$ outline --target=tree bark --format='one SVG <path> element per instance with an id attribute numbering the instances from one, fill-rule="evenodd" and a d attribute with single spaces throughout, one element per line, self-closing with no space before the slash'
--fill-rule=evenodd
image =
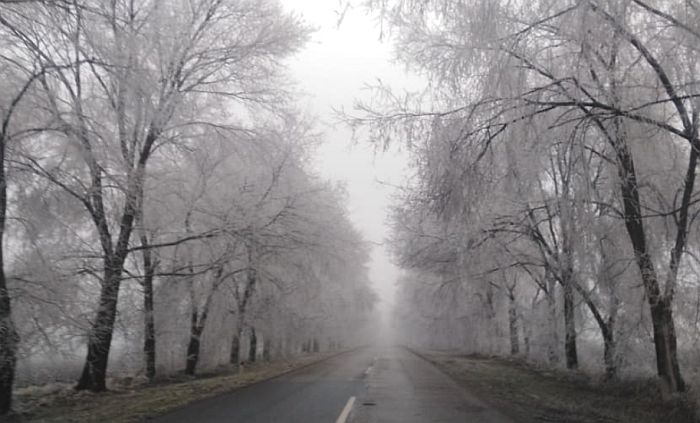
<path id="1" fill-rule="evenodd" d="M 118 298 L 121 280 L 121 274 L 123 267 L 123 260 L 118 259 L 112 264 L 112 260 L 108 260 L 104 272 L 105 278 L 102 284 L 97 314 L 90 330 L 86 360 L 81 376 L 76 387 L 77 390 L 88 390 L 99 392 L 106 390 L 106 376 L 108 361 L 117 309 Z"/>
<path id="2" fill-rule="evenodd" d="M 509 330 L 511 351 L 511 355 L 516 355 L 520 353 L 519 343 L 518 328 L 517 311 L 515 297 L 511 289 L 509 293 Z"/>
<path id="3" fill-rule="evenodd" d="M 256 360 L 257 356 L 257 341 L 256 332 L 254 327 L 250 327 L 250 339 L 249 358 L 249 362 L 253 364 Z"/>
<path id="4" fill-rule="evenodd" d="M 229 359 L 229 364 L 239 364 L 240 360 L 240 348 L 241 330 L 237 329 L 234 335 L 231 343 L 231 347 Z"/>
<path id="5" fill-rule="evenodd" d="M 578 368 L 577 342 L 576 338 L 575 313 L 574 292 L 571 281 L 568 281 L 563 284 L 564 298 L 565 339 L 565 353 L 567 369 L 574 370 Z"/>
<path id="6" fill-rule="evenodd" d="M 139 159 L 134 168 L 128 171 L 124 205 L 119 222 L 119 232 L 115 244 L 112 239 L 109 222 L 105 208 L 103 193 L 102 170 L 93 154 L 88 130 L 83 120 L 82 111 L 78 102 L 78 115 L 80 119 L 79 137 L 86 152 L 86 158 L 91 179 L 88 210 L 96 227 L 104 254 L 104 267 L 102 284 L 96 318 L 89 332 L 87 355 L 82 374 L 76 386 L 78 390 L 89 390 L 97 392 L 106 391 L 106 372 L 116 316 L 119 292 L 124 264 L 128 254 L 129 244 L 135 221 L 140 209 L 147 162 L 152 148 L 160 133 L 155 127 L 149 128 Z"/>
<path id="7" fill-rule="evenodd" d="M 10 412 L 12 404 L 12 393 L 16 364 L 17 346 L 19 339 L 12 316 L 11 303 L 4 266 L 4 238 L 6 226 L 7 200 L 7 187 L 5 169 L 5 144 L 4 139 L 0 145 L 0 416 Z"/>
<path id="8" fill-rule="evenodd" d="M 677 347 L 674 320 L 672 314 L 672 306 L 664 299 L 659 299 L 655 302 L 650 302 L 658 373 L 663 383 L 663 387 L 666 394 L 685 391 L 685 383 L 681 375 L 677 355 Z"/>
<path id="9" fill-rule="evenodd" d="M 190 336 L 187 349 L 187 353 L 185 373 L 188 375 L 195 375 L 197 365 L 199 360 L 200 352 L 200 344 L 203 327 L 199 321 L 198 314 L 194 311 L 191 317 Z"/>
<path id="10" fill-rule="evenodd" d="M 657 274 L 648 249 L 643 221 L 634 161 L 623 140 L 616 139 L 616 149 L 623 202 L 626 228 L 632 244 L 636 261 L 640 271 L 650 307 L 657 364 L 657 372 L 663 384 L 663 392 L 668 393 L 681 392 L 685 390 L 685 383 L 681 375 L 676 350 L 676 339 L 671 300 L 661 294 Z M 696 153 L 691 152 L 691 164 Z"/>
<path id="11" fill-rule="evenodd" d="M 115 249 L 113 249 L 106 218 L 102 204 L 101 194 L 93 194 L 95 202 L 100 204 L 99 212 L 93 216 L 97 223 L 102 245 L 105 252 L 103 278 L 96 318 L 91 327 L 88 338 L 88 351 L 82 374 L 76 386 L 77 390 L 88 390 L 99 392 L 106 390 L 106 375 L 109 355 L 116 317 L 121 278 L 128 250 L 128 245 L 136 214 L 140 188 L 133 185 L 143 181 L 143 168 L 140 168 L 135 174 L 130 177 L 130 188 L 127 193 L 127 199 L 120 225 L 120 231 Z M 101 190 L 101 178 L 98 173 L 94 185 Z"/>
<path id="12" fill-rule="evenodd" d="M 560 333 L 558 329 L 558 324 L 556 298 L 556 283 L 547 270 L 546 272 L 545 278 L 547 285 L 547 289 L 546 296 L 549 315 L 549 321 L 551 340 L 548 346 L 548 360 L 550 364 L 555 367 L 559 365 L 560 361 Z"/>
<path id="13" fill-rule="evenodd" d="M 155 378 L 156 372 L 156 337 L 155 332 L 154 309 L 153 274 L 153 270 L 148 271 L 144 279 L 144 352 L 146 368 L 146 376 L 150 382 Z"/>
<path id="14" fill-rule="evenodd" d="M 4 271 L 2 260 L 3 251 L 0 248 L 0 416 L 10 412 L 12 404 L 12 393 L 16 362 L 17 345 L 20 340 L 15 328 L 11 313 L 11 302 L 6 283 L 6 277 Z"/>
<path id="15" fill-rule="evenodd" d="M 191 305 L 192 309 L 191 314 L 190 339 L 188 344 L 185 373 L 191 376 L 195 374 L 200 355 L 201 338 L 206 326 L 211 305 L 214 295 L 222 282 L 223 267 L 218 267 L 214 277 L 214 283 L 206 298 L 200 312 L 198 312 L 192 285 L 190 290 L 191 300 Z M 190 263 L 190 270 L 192 274 L 192 266 Z"/>
<path id="16" fill-rule="evenodd" d="M 524 334 L 524 340 L 523 338 L 525 351 L 524 353 L 526 358 L 530 356 L 530 330 L 526 330 Z"/>
<path id="17" fill-rule="evenodd" d="M 237 314 L 238 321 L 234 333 L 229 362 L 232 364 L 240 364 L 240 354 L 239 352 L 241 339 L 243 338 L 243 331 L 246 325 L 246 314 L 248 305 L 256 289 L 257 277 L 257 272 L 255 266 L 255 255 L 253 245 L 249 243 L 247 246 L 247 259 L 248 268 L 246 274 L 246 281 L 242 296 L 237 302 L 238 313 Z"/>
<path id="18" fill-rule="evenodd" d="M 606 374 L 606 380 L 613 380 L 617 378 L 617 373 L 618 369 L 617 362 L 616 344 L 614 336 L 614 332 L 617 313 L 617 301 L 614 297 L 611 301 L 611 305 L 608 318 L 604 318 L 590 296 L 587 291 L 578 285 L 576 285 L 577 290 L 584 300 L 600 329 L 604 343 L 604 363 Z"/>
<path id="19" fill-rule="evenodd" d="M 153 286 L 154 276 L 157 265 L 154 261 L 152 255 L 152 251 L 148 248 L 144 248 L 143 253 L 144 277 L 143 281 L 144 297 L 144 353 L 146 372 L 146 376 L 150 382 L 155 378 L 156 370 L 156 343 L 154 313 L 154 291 Z M 148 243 L 146 235 L 142 233 L 141 240 L 142 246 L 147 247 Z"/>
<path id="20" fill-rule="evenodd" d="M 618 372 L 617 359 L 616 345 L 612 328 L 610 326 L 606 326 L 602 331 L 604 343 L 604 356 L 605 374 L 606 380 L 616 380 Z"/>

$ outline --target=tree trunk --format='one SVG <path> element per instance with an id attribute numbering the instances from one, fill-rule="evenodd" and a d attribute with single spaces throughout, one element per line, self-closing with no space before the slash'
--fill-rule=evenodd
<path id="1" fill-rule="evenodd" d="M 97 228 L 104 254 L 104 263 L 103 278 L 97 314 L 89 333 L 87 355 L 83 371 L 76 387 L 79 390 L 88 390 L 99 392 L 106 390 L 106 375 L 109 355 L 117 310 L 118 298 L 124 264 L 128 254 L 129 242 L 138 210 L 139 200 L 142 196 L 142 189 L 145 172 L 146 154 L 140 158 L 138 166 L 128 178 L 125 205 L 119 224 L 120 229 L 115 246 L 112 241 L 105 212 L 102 190 L 101 171 L 94 161 L 90 165 L 93 182 L 91 188 L 91 195 L 93 207 L 90 211 Z M 156 139 L 151 139 L 150 144 Z M 149 133 L 149 137 L 155 136 Z"/>
<path id="2" fill-rule="evenodd" d="M 190 340 L 188 344 L 186 366 L 185 373 L 194 376 L 200 355 L 200 350 L 201 338 L 206 326 L 211 305 L 215 294 L 222 281 L 223 267 L 219 267 L 216 271 L 214 278 L 214 283 L 208 294 L 204 304 L 199 313 L 195 300 L 193 286 L 190 286 L 191 304 L 191 319 Z M 192 266 L 190 262 L 190 272 L 192 275 Z"/>
<path id="3" fill-rule="evenodd" d="M 231 348 L 230 352 L 229 363 L 234 365 L 239 364 L 240 360 L 240 342 L 241 330 L 237 328 L 237 330 L 233 337 L 231 344 Z"/>
<path id="4" fill-rule="evenodd" d="M 240 364 L 240 344 L 244 334 L 243 332 L 246 325 L 246 311 L 250 300 L 256 289 L 257 277 L 257 272 L 255 268 L 255 255 L 254 246 L 250 243 L 246 245 L 247 250 L 248 270 L 247 268 L 246 282 L 242 297 L 237 304 L 238 309 L 237 314 L 238 321 L 232 343 L 229 364 Z M 254 336 L 254 327 L 252 331 Z M 251 337 L 251 346 L 253 341 Z"/>
<path id="5" fill-rule="evenodd" d="M 509 328 L 511 351 L 511 355 L 516 355 L 520 353 L 519 344 L 518 328 L 517 315 L 517 311 L 515 298 L 512 292 L 509 296 Z"/>
<path id="6" fill-rule="evenodd" d="M 251 327 L 250 332 L 250 339 L 249 358 L 249 362 L 253 364 L 256 360 L 257 356 L 257 341 L 256 332 L 254 327 Z"/>
<path id="7" fill-rule="evenodd" d="M 650 299 L 651 312 L 657 363 L 658 374 L 662 381 L 664 390 L 666 395 L 678 392 L 683 392 L 685 389 L 685 383 L 681 375 L 677 355 L 677 350 L 675 328 L 671 305 L 667 303 L 665 299 L 660 299 L 653 304 Z"/>
<path id="8" fill-rule="evenodd" d="M 4 267 L 4 250 L 3 246 L 6 223 L 7 197 L 7 190 L 5 174 L 5 145 L 3 141 L 0 147 L 0 416 L 10 412 L 12 404 L 12 393 L 16 364 L 17 346 L 19 339 L 12 317 L 11 304 Z"/>
<path id="9" fill-rule="evenodd" d="M 154 313 L 154 290 L 153 286 L 154 278 L 158 263 L 154 256 L 153 250 L 149 246 L 149 241 L 145 226 L 143 215 L 143 191 L 140 191 L 141 196 L 138 208 L 139 212 L 137 221 L 139 227 L 141 248 L 143 248 L 141 256 L 143 264 L 144 275 L 142 283 L 143 289 L 144 313 L 144 342 L 143 346 L 145 366 L 145 373 L 148 380 L 153 382 L 156 372 L 156 343 Z"/>
<path id="10" fill-rule="evenodd" d="M 121 280 L 121 271 L 123 267 L 123 260 L 118 260 L 112 265 L 108 264 L 113 260 L 108 260 L 104 272 L 105 278 L 102 284 L 96 319 L 91 327 L 88 339 L 88 347 L 86 361 L 80 378 L 76 387 L 77 390 L 88 390 L 99 392 L 106 390 L 106 376 L 108 361 L 117 309 L 118 297 Z"/>
<path id="11" fill-rule="evenodd" d="M 563 284 L 564 298 L 564 309 L 565 331 L 565 353 L 567 369 L 574 370 L 578 368 L 577 344 L 576 339 L 575 314 L 574 289 L 573 291 L 572 281 L 567 281 Z"/>
<path id="12" fill-rule="evenodd" d="M 530 353 L 530 330 L 528 329 L 524 334 L 524 341 L 525 357 L 528 357 L 529 359 Z"/>
<path id="13" fill-rule="evenodd" d="M 613 380 L 617 379 L 618 370 L 617 361 L 616 345 L 613 332 L 611 326 L 606 326 L 606 328 L 602 331 L 604 343 L 604 359 L 606 380 Z"/>
<path id="14" fill-rule="evenodd" d="M 600 329 L 604 343 L 604 363 L 606 374 L 606 380 L 613 380 L 617 378 L 617 360 L 616 345 L 614 337 L 614 331 L 617 314 L 617 299 L 613 297 L 611 301 L 611 305 L 608 318 L 604 319 L 598 308 L 588 294 L 586 290 L 577 285 L 577 289 L 583 298 Z"/>
<path id="15" fill-rule="evenodd" d="M 556 300 L 556 294 L 555 296 L 556 288 L 555 282 L 551 277 L 547 277 L 547 285 L 548 291 L 546 295 L 549 317 L 550 332 L 551 340 L 548 346 L 548 362 L 554 367 L 558 366 L 560 362 L 560 356 L 559 352 L 560 344 L 560 333 L 558 329 L 558 324 Z"/>
<path id="16" fill-rule="evenodd" d="M 146 376 L 150 382 L 154 379 L 156 372 L 156 343 L 154 313 L 154 296 L 153 283 L 155 267 L 152 263 L 149 250 L 144 250 L 144 261 L 145 275 L 143 283 L 144 293 L 144 352 L 146 368 Z"/>
<path id="17" fill-rule="evenodd" d="M 12 393 L 16 362 L 17 345 L 19 338 L 14 325 L 11 314 L 11 302 L 7 288 L 2 259 L 3 250 L 0 250 L 0 416 L 4 415 L 11 411 L 12 401 Z"/>
<path id="18" fill-rule="evenodd" d="M 623 201 L 626 228 L 635 253 L 635 259 L 640 271 L 650 307 L 657 364 L 657 372 L 662 382 L 664 394 L 685 391 L 685 383 L 681 375 L 676 350 L 676 339 L 671 300 L 662 296 L 656 271 L 648 250 L 643 222 L 634 162 L 623 140 L 618 138 L 615 145 L 618 161 L 618 169 L 621 182 L 621 190 Z"/>
<path id="19" fill-rule="evenodd" d="M 192 313 L 190 337 L 187 350 L 186 368 L 184 372 L 188 375 L 195 375 L 196 369 L 200 354 L 200 341 L 203 328 L 198 322 L 198 316 L 196 312 Z"/>

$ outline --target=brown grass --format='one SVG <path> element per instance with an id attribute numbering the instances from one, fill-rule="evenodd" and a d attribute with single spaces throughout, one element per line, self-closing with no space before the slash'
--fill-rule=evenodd
<path id="1" fill-rule="evenodd" d="M 629 422 L 642 423 L 691 423 L 700 422 L 686 398 L 678 398 L 672 404 L 660 402 L 657 385 L 652 381 L 629 381 L 613 383 L 600 383 L 591 378 L 579 373 L 539 370 L 520 362 L 488 358 L 470 357 L 431 352 L 420 355 L 434 363 L 464 387 L 520 422 L 597 423 Z"/>
<path id="2" fill-rule="evenodd" d="M 138 383 L 128 380 L 119 380 L 114 382 L 109 392 L 99 394 L 82 391 L 78 392 L 68 387 L 52 390 L 43 389 L 23 390 L 16 396 L 19 412 L 8 421 L 13 423 L 38 422 L 72 422 L 76 423 L 97 422 L 129 423 L 143 420 L 183 406 L 194 401 L 221 394 L 258 382 L 269 379 L 326 359 L 336 354 L 329 353 L 298 357 L 293 359 L 253 365 L 247 367 L 240 373 L 233 367 L 226 368 L 215 374 L 202 375 L 194 378 L 181 375 L 159 381 L 151 385 Z"/>

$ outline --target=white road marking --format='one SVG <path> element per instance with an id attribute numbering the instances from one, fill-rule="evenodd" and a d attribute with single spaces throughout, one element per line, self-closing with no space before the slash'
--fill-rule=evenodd
<path id="1" fill-rule="evenodd" d="M 336 423 L 345 423 L 350 414 L 351 411 L 355 401 L 355 397 L 354 396 L 350 398 L 349 399 L 341 414 L 336 421 Z"/>

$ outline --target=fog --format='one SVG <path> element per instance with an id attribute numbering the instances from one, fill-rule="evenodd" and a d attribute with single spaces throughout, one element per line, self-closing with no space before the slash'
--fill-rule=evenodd
<path id="1" fill-rule="evenodd" d="M 535 2 L 427 0 L 288 0 L 0 1 L 0 210 L 0 415 L 39 416 L 41 389 L 51 390 L 47 405 L 63 395 L 75 401 L 83 390 L 109 400 L 108 391 L 137 390 L 220 377 L 250 383 L 330 360 L 338 371 L 384 360 L 385 380 L 405 380 L 398 370 L 421 357 L 435 365 L 446 354 L 448 364 L 470 357 L 588 378 L 597 391 L 631 383 L 651 383 L 652 400 L 694 408 L 700 383 L 700 306 L 697 167 L 700 156 L 700 87 L 697 81 L 700 4 L 648 0 Z M 368 369 L 362 377 L 371 393 L 372 379 Z"/>

